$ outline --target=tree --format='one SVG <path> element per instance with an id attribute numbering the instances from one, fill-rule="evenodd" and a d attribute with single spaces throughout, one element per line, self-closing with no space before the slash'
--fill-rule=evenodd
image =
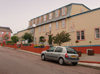
<path id="1" fill-rule="evenodd" d="M 61 31 L 63 32 L 57 34 L 57 35 L 53 37 L 53 43 L 59 45 L 60 47 L 62 43 L 67 42 L 71 40 L 70 37 L 69 33 L 66 33 L 65 31 Z"/>
<path id="2" fill-rule="evenodd" d="M 25 33 L 22 37 L 23 39 L 28 40 L 29 43 L 33 42 L 34 38 L 32 35 L 33 34 L 27 33 Z"/>
<path id="3" fill-rule="evenodd" d="M 20 39 L 16 36 L 12 36 L 11 39 L 14 43 L 17 43 L 19 40 Z"/>
<path id="4" fill-rule="evenodd" d="M 44 44 L 44 43 L 46 40 L 44 36 L 40 36 L 39 42 L 43 44 Z"/>

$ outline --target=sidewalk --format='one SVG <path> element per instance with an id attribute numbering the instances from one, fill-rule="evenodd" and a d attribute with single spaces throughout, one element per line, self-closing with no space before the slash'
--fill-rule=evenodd
<path id="1" fill-rule="evenodd" d="M 89 56 L 86 54 L 82 54 L 82 57 L 81 55 L 80 60 L 78 64 L 83 66 L 90 67 L 98 69 L 100 69 L 100 54 L 96 54 L 93 56 Z M 28 51 L 22 50 L 19 49 L 18 51 L 29 53 L 40 56 L 40 54 Z"/>
<path id="2" fill-rule="evenodd" d="M 96 54 L 92 56 L 90 56 L 86 54 L 82 54 L 82 56 L 80 58 L 79 64 L 85 66 L 96 68 L 100 69 L 100 54 Z"/>

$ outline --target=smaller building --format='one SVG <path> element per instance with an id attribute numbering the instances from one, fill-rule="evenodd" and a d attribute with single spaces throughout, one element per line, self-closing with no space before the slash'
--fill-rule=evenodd
<path id="1" fill-rule="evenodd" d="M 25 33 L 29 33 L 33 35 L 34 35 L 34 27 L 33 27 L 19 31 L 13 35 L 16 36 L 19 38 L 19 41 L 22 41 L 22 37 Z"/>
<path id="2" fill-rule="evenodd" d="M 10 41 L 11 40 L 11 36 L 12 30 L 8 27 L 0 27 L 0 43 L 7 41 Z"/>

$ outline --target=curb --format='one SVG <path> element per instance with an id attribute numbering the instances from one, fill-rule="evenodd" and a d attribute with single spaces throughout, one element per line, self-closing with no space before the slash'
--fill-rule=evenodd
<path id="1" fill-rule="evenodd" d="M 78 62 L 89 63 L 100 64 L 100 62 L 92 61 L 80 61 Z"/>
<path id="2" fill-rule="evenodd" d="M 98 69 L 100 70 L 100 64 L 89 63 L 85 63 L 79 62 L 78 65 L 91 68 Z"/>

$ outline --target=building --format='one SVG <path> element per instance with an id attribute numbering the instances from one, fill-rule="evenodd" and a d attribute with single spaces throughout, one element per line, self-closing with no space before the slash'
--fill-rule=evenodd
<path id="1" fill-rule="evenodd" d="M 10 41 L 11 40 L 11 36 L 12 30 L 8 27 L 0 27 L 0 43 L 4 42 L 5 41 Z"/>
<path id="2" fill-rule="evenodd" d="M 90 9 L 86 6 L 82 4 L 72 3 L 70 4 L 55 10 L 48 13 L 32 19 L 29 22 L 29 26 L 33 26 L 31 25 L 36 24 L 36 27 L 33 29 L 35 30 L 34 35 L 35 39 L 35 43 L 39 44 L 39 38 L 40 36 L 44 36 L 46 39 L 46 44 L 48 44 L 48 34 L 52 34 L 54 36 L 58 33 L 63 32 L 61 31 L 65 31 L 71 35 L 71 37 L 70 35 L 71 41 L 69 42 L 63 43 L 62 46 L 81 47 L 80 48 L 84 50 L 85 49 L 86 51 L 86 48 L 90 47 L 90 46 L 94 48 L 95 46 L 96 52 L 100 53 L 100 25 L 100 20 L 99 22 L 100 16 L 100 8 L 97 8 L 92 10 Z M 80 43 L 76 43 L 77 40 Z M 99 52 L 97 51 L 98 49 L 99 51 Z"/>
<path id="3" fill-rule="evenodd" d="M 31 33 L 33 36 L 34 32 L 34 27 L 32 27 L 27 29 L 19 31 L 13 35 L 18 37 L 20 41 L 22 40 L 22 36 L 26 33 Z"/>

